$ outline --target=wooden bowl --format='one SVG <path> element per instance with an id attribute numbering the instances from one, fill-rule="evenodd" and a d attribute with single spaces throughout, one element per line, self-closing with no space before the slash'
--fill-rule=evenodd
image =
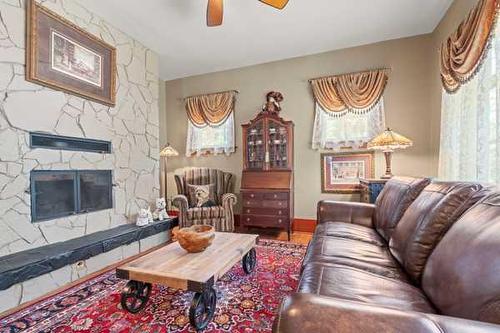
<path id="1" fill-rule="evenodd" d="M 213 240 L 215 237 L 215 231 L 214 227 L 205 225 L 196 225 L 189 227 L 180 229 L 175 227 L 173 230 L 174 239 L 178 241 L 181 247 L 190 253 L 197 253 L 203 251 L 211 245 Z"/>

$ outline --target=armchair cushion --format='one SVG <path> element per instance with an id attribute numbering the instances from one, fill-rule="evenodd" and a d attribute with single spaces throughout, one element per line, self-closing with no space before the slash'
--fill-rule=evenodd
<path id="1" fill-rule="evenodd" d="M 187 196 L 189 204 L 189 207 L 193 208 L 196 207 L 207 207 L 216 205 L 216 201 L 215 184 L 197 185 L 187 184 Z"/>

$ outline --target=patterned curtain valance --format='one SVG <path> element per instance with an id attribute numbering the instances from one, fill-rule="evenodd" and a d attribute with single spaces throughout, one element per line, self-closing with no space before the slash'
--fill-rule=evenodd
<path id="1" fill-rule="evenodd" d="M 333 113 L 346 112 L 344 111 L 363 112 L 370 111 L 379 101 L 383 94 L 388 80 L 387 71 L 384 69 L 333 76 L 310 80 L 315 100 L 321 106 L 323 110 Z"/>
<path id="2" fill-rule="evenodd" d="M 442 44 L 440 52 L 441 58 L 441 77 L 444 89 L 449 93 L 457 92 L 461 85 L 473 78 L 478 71 L 486 53 L 495 23 L 498 10 L 498 0 L 480 0 L 474 9 L 471 11 L 466 19 L 461 23 L 456 31 Z"/>
<path id="3" fill-rule="evenodd" d="M 222 124 L 234 110 L 235 102 L 235 97 L 236 91 L 226 91 L 217 93 L 187 97 L 185 100 L 185 106 L 188 118 L 194 126 L 203 127 L 207 125 L 215 127 Z"/>

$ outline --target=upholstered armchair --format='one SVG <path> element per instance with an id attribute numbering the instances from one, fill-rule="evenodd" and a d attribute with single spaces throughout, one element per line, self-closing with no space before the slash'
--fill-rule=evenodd
<path id="1" fill-rule="evenodd" d="M 179 210 L 179 223 L 180 227 L 188 227 L 194 225 L 211 225 L 215 227 L 216 231 L 226 232 L 230 232 L 234 231 L 234 216 L 233 207 L 237 201 L 235 194 L 231 193 L 233 175 L 216 169 L 202 168 L 192 168 L 187 170 L 181 175 L 175 175 L 175 179 L 177 187 L 178 195 L 174 197 L 173 203 Z M 209 207 L 195 207 L 196 203 L 190 202 L 188 191 L 188 185 L 209 185 L 214 183 L 215 189 L 214 197 L 215 201 L 215 206 Z"/>

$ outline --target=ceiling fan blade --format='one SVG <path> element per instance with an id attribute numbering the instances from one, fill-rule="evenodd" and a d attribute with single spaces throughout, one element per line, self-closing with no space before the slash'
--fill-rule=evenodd
<path id="1" fill-rule="evenodd" d="M 223 18 L 223 0 L 208 0 L 207 15 L 207 25 L 211 27 L 212 26 L 219 26 L 222 24 Z"/>
<path id="2" fill-rule="evenodd" d="M 266 4 L 281 10 L 282 9 L 286 6 L 289 0 L 259 0 L 262 2 Z"/>

